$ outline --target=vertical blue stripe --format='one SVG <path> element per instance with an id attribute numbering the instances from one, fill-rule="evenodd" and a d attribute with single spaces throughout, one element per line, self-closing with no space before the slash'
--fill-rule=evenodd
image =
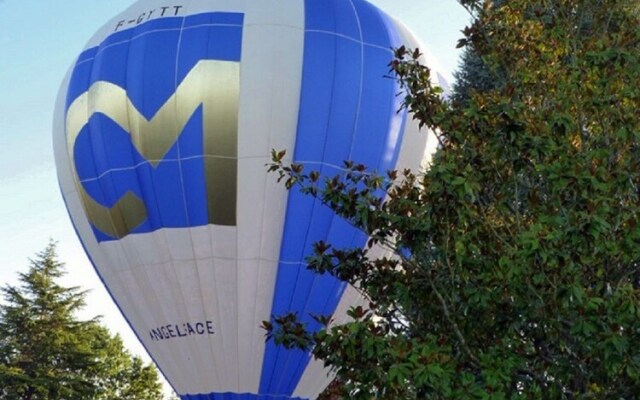
<path id="1" fill-rule="evenodd" d="M 265 395 L 246 393 L 211 393 L 209 394 L 195 394 L 191 395 L 189 394 L 180 396 L 181 400 L 309 400 L 309 399 L 297 397 L 292 397 L 284 395 Z"/>
<path id="2" fill-rule="evenodd" d="M 294 161 L 307 164 L 307 169 L 319 170 L 325 177 L 340 174 L 343 161 L 349 159 L 381 172 L 393 168 L 397 160 L 406 114 L 396 115 L 399 105 L 396 95 L 401 90 L 393 79 L 385 78 L 392 55 L 391 48 L 399 45 L 398 34 L 390 31 L 393 26 L 384 14 L 363 0 L 305 0 L 305 42 L 300 107 Z M 324 240 L 337 247 L 363 247 L 366 236 L 319 202 L 294 190 L 289 195 L 272 315 L 281 315 L 293 311 L 313 332 L 321 328 L 309 314 L 333 314 L 347 285 L 328 275 L 318 275 L 306 269 L 305 257 L 311 255 L 313 242 Z M 297 350 L 287 350 L 268 341 L 265 351 L 259 393 L 289 395 L 293 393 L 311 358 L 310 353 Z"/>

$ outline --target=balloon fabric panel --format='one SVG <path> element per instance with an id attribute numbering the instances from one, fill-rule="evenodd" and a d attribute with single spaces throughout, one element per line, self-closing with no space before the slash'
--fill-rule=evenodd
<path id="1" fill-rule="evenodd" d="M 312 169 L 319 169 L 325 177 L 341 173 L 342 161 L 350 159 L 382 172 L 393 167 L 396 161 L 404 115 L 397 115 L 394 98 L 399 89 L 393 79 L 385 79 L 392 56 L 391 48 L 399 43 L 392 43 L 382 14 L 361 1 L 347 2 L 337 0 L 329 1 L 306 0 L 305 45 L 300 113 L 294 159 Z M 321 327 L 309 314 L 329 315 L 333 313 L 346 287 L 345 283 L 327 275 L 319 276 L 306 269 L 305 257 L 312 253 L 313 242 L 324 240 L 337 247 L 363 247 L 366 237 L 319 202 L 294 191 L 290 193 L 272 315 L 281 315 L 293 311 L 314 332 Z M 311 357 L 309 353 L 296 350 L 287 350 L 270 342 L 267 346 L 263 366 L 260 390 L 265 393 L 286 394 L 293 393 Z M 389 137 L 394 139 L 393 147 L 389 146 Z"/>
<path id="2" fill-rule="evenodd" d="M 285 395 L 258 395 L 246 393 L 241 394 L 233 393 L 213 393 L 211 394 L 205 394 L 191 395 L 181 396 L 181 400 L 309 400 L 299 397 L 292 397 Z"/>

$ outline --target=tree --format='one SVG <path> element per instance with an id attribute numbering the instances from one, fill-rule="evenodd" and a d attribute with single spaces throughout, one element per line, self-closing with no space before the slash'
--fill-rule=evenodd
<path id="1" fill-rule="evenodd" d="M 452 87 L 451 100 L 464 103 L 468 102 L 472 92 L 482 92 L 494 89 L 503 83 L 501 77 L 492 70 L 486 66 L 482 59 L 472 47 L 466 47 L 462 53 L 459 68 L 454 74 L 455 81 Z"/>
<path id="2" fill-rule="evenodd" d="M 84 306 L 85 293 L 75 287 L 64 287 L 55 282 L 64 274 L 63 265 L 56 259 L 55 244 L 51 243 L 32 260 L 28 272 L 19 274 L 20 287 L 8 285 L 2 288 L 5 303 L 0 306 L 0 399 L 19 399 L 24 400 L 57 399 L 162 399 L 162 393 L 156 370 L 150 365 L 145 366 L 139 358 L 133 357 L 125 350 L 119 337 L 114 337 L 94 319 L 86 321 L 77 320 L 75 313 Z"/>
<path id="3" fill-rule="evenodd" d="M 463 2 L 477 17 L 466 31 L 462 44 L 472 45 L 488 68 L 503 73 L 505 84 L 470 94 L 469 102 L 446 102 L 429 82 L 429 70 L 417 61 L 418 53 L 401 47 L 391 67 L 408 92 L 404 103 L 420 124 L 438 132 L 441 145 L 428 172 L 391 171 L 381 176 L 354 162 L 345 162 L 346 174 L 324 180 L 301 165 L 283 165 L 281 153 L 275 152 L 272 167 L 289 186 L 316 197 L 371 236 L 368 246 L 385 246 L 393 256 L 370 259 L 368 249 L 337 249 L 320 242 L 308 260 L 309 268 L 319 273 L 329 273 L 358 287 L 369 300 L 369 307 L 350 310 L 354 322 L 307 333 L 294 315 L 279 316 L 266 324 L 269 336 L 285 346 L 311 346 L 313 354 L 335 370 L 339 382 L 327 396 L 361 399 L 513 399 L 633 399 L 640 393 L 640 227 L 640 116 L 640 39 L 638 3 L 625 0 L 511 0 L 501 7 L 469 0 Z M 387 191 L 384 200 L 375 195 L 379 188 Z"/>
<path id="4" fill-rule="evenodd" d="M 505 71 L 489 68 L 471 42 L 466 45 L 461 56 L 458 69 L 454 74 L 454 82 L 452 86 L 451 97 L 451 101 L 467 104 L 473 92 L 484 92 L 490 90 L 496 89 L 505 84 Z M 491 3 L 492 7 L 501 7 L 505 2 L 505 0 L 496 0 Z M 466 42 L 462 41 L 460 45 L 464 45 Z"/>
<path id="5" fill-rule="evenodd" d="M 95 400 L 133 399 L 138 400 L 157 400 L 162 399 L 162 388 L 156 368 L 150 364 L 145 364 L 140 357 L 131 355 L 124 347 L 122 340 L 118 335 L 112 336 L 106 328 L 95 323 L 91 328 L 93 337 L 95 353 L 100 362 L 88 369 L 88 376 L 93 376 L 91 380 L 94 387 L 99 388 Z"/>

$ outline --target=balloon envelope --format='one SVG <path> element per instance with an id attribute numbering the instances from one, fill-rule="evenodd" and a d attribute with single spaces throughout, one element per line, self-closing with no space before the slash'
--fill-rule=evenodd
<path id="1" fill-rule="evenodd" d="M 355 290 L 339 280 L 307 271 L 304 260 L 315 241 L 324 240 L 338 247 L 364 246 L 366 237 L 317 201 L 285 188 L 265 171 L 271 149 L 288 149 L 292 160 L 330 176 L 341 172 L 342 160 L 353 160 L 377 170 L 420 166 L 433 143 L 400 112 L 399 86 L 387 76 L 393 48 L 405 44 L 415 48 L 415 39 L 396 21 L 363 0 L 194 0 L 167 4 L 154 0 L 140 0 L 108 23 L 87 43 L 62 84 L 54 124 L 54 145 L 60 185 L 71 219 L 93 265 L 125 317 L 170 383 L 182 399 L 314 399 L 332 379 L 328 372 L 306 352 L 282 349 L 265 340 L 260 321 L 293 311 L 314 330 L 320 328 L 309 314 L 334 314 L 336 322 L 344 321 L 345 309 L 361 300 Z"/>

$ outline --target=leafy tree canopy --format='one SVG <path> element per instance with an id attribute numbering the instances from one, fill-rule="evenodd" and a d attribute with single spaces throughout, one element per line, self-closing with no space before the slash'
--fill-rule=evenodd
<path id="1" fill-rule="evenodd" d="M 290 186 L 316 197 L 371 236 L 369 246 L 381 246 L 392 252 L 389 257 L 373 258 L 369 249 L 338 249 L 320 242 L 308 260 L 310 269 L 335 276 L 358 287 L 369 302 L 368 307 L 351 309 L 352 323 L 307 333 L 294 315 L 284 315 L 265 323 L 270 338 L 290 347 L 312 347 L 313 354 L 335 370 L 338 379 L 326 397 L 372 399 L 635 399 L 640 391 L 640 100 L 640 5 L 632 0 L 511 0 L 496 8 L 491 2 L 461 1 L 476 16 L 460 44 L 472 46 L 484 65 L 504 78 L 504 84 L 471 92 L 467 102 L 447 102 L 430 83 L 429 70 L 418 62 L 417 51 L 400 48 L 391 67 L 407 91 L 405 105 L 420 124 L 437 132 L 441 144 L 428 171 L 368 171 L 358 163 L 346 162 L 346 174 L 326 179 L 300 165 L 282 164 L 283 153 L 274 152 L 272 168 Z M 383 200 L 377 194 L 381 188 L 387 194 Z"/>
<path id="2" fill-rule="evenodd" d="M 46 400 L 79 399 L 111 400 L 122 399 L 147 400 L 162 399 L 162 389 L 156 369 L 151 365 L 145 365 L 140 358 L 131 355 L 124 347 L 120 337 L 112 336 L 107 329 L 99 324 L 98 319 L 83 321 L 76 318 L 76 312 L 84 306 L 85 293 L 75 287 L 63 287 L 56 282 L 64 273 L 64 266 L 56 259 L 55 244 L 51 243 L 32 260 L 28 272 L 19 274 L 20 287 L 8 285 L 2 288 L 4 303 L 0 305 L 0 399 L 15 400 Z"/>

